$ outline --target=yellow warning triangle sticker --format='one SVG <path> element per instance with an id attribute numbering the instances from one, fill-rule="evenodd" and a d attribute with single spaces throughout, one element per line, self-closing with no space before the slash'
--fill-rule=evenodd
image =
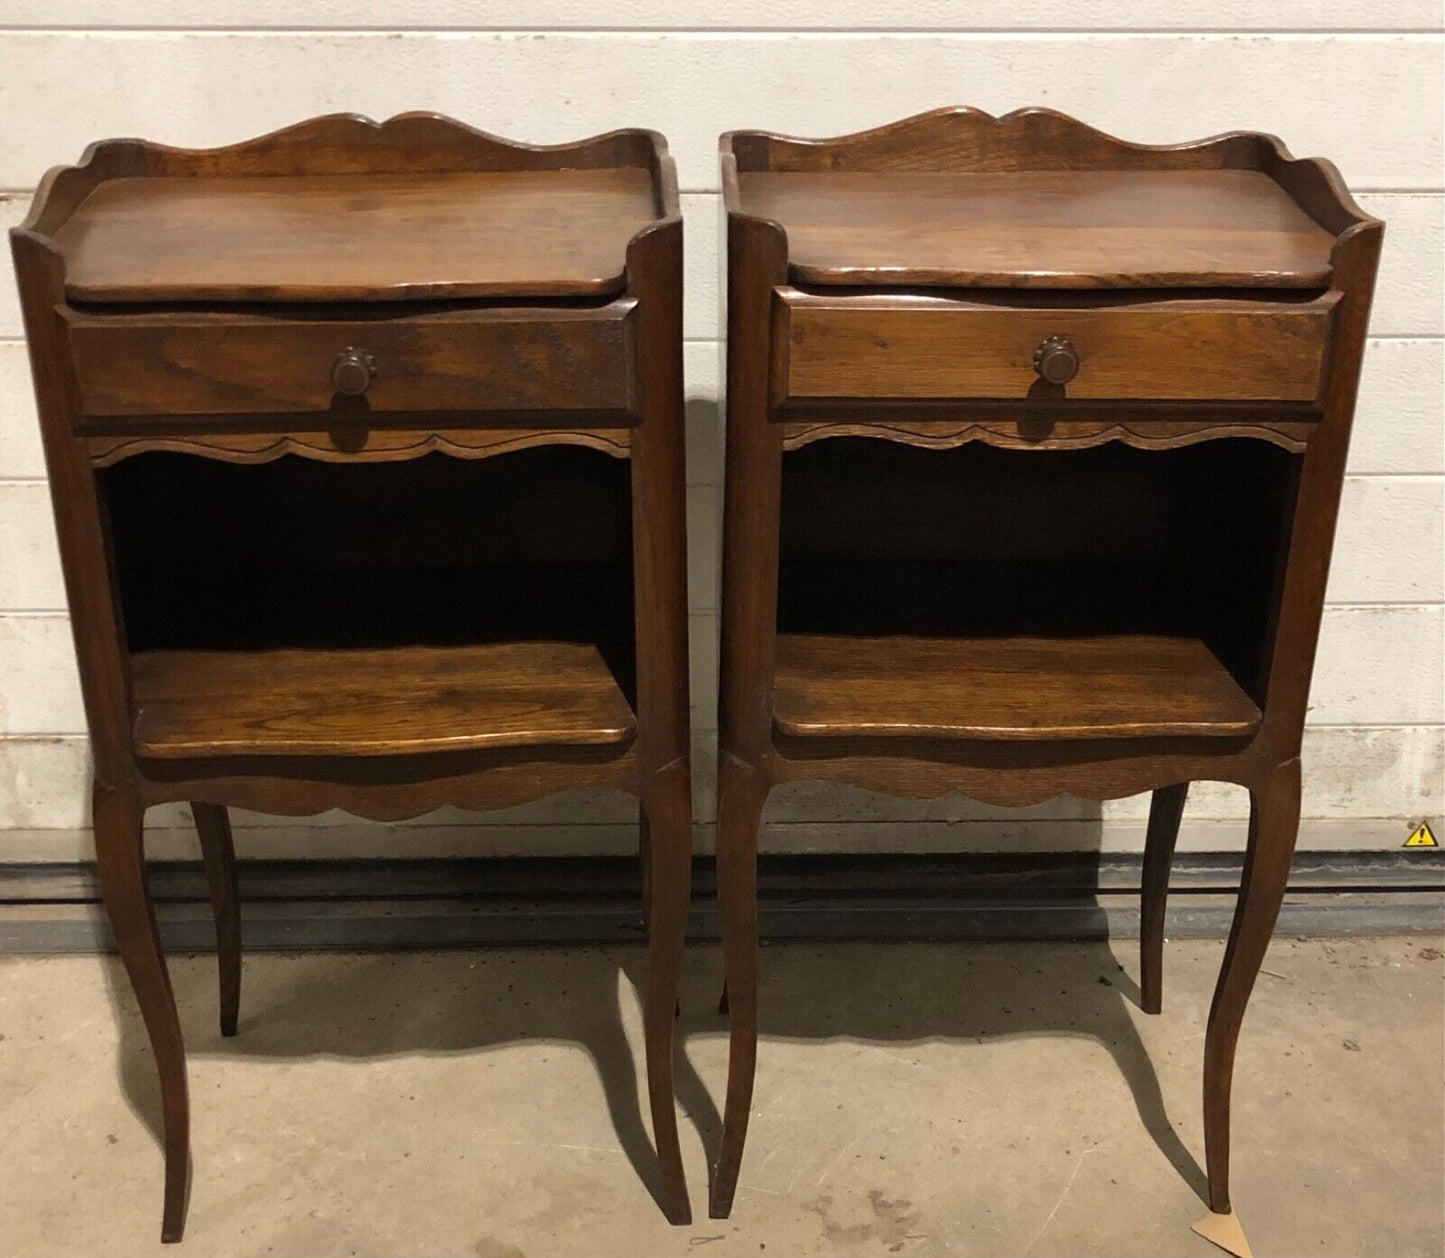
<path id="1" fill-rule="evenodd" d="M 1405 848 L 1439 847 L 1438 841 L 1428 823 L 1422 821 L 1418 827 L 1413 831 L 1404 843 Z"/>

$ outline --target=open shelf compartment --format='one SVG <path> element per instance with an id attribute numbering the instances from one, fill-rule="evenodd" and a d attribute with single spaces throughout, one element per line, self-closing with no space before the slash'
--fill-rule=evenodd
<path id="1" fill-rule="evenodd" d="M 377 464 L 331 464 L 290 455 L 251 466 L 173 453 L 144 453 L 100 471 L 131 661 L 136 752 L 159 759 L 229 755 L 378 755 L 543 746 L 626 746 L 636 732 L 629 463 L 594 451 L 559 444 L 473 461 L 438 455 Z"/>
<path id="2" fill-rule="evenodd" d="M 851 436 L 824 440 L 785 454 L 774 713 L 779 734 L 797 737 L 949 737 L 961 739 L 1071 739 L 1172 736 L 1245 738 L 1260 726 L 1266 644 L 1289 517 L 1278 504 L 1292 501 L 1296 457 L 1261 440 L 1224 439 L 1173 450 L 1141 450 L 1114 443 L 1083 450 L 1002 450 L 975 443 L 943 452 Z"/>

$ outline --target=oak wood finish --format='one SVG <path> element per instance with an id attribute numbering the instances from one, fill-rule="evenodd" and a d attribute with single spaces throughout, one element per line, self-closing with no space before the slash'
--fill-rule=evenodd
<path id="1" fill-rule="evenodd" d="M 514 747 L 616 745 L 632 740 L 637 719 L 595 645 L 552 642 L 505 642 L 456 647 L 408 647 L 362 650 L 141 651 L 131 657 L 135 708 L 134 743 L 138 755 L 172 760 L 219 755 L 285 756 L 385 756 Z"/>
<path id="2" fill-rule="evenodd" d="M 909 171 L 739 171 L 739 189 L 751 212 L 787 225 L 791 273 L 800 283 L 826 285 L 985 287 L 1060 289 L 1164 289 L 1190 286 L 1323 289 L 1329 282 L 1332 239 L 1266 172 L 1255 170 L 1115 170 Z"/>
<path id="3" fill-rule="evenodd" d="M 328 431 L 254 432 L 213 431 L 217 416 L 175 422 L 176 433 L 169 424 L 162 435 L 137 436 L 133 433 L 89 437 L 83 442 L 95 468 L 109 467 L 137 453 L 164 451 L 197 454 L 219 461 L 246 464 L 271 462 L 291 453 L 318 462 L 364 463 L 405 461 L 438 452 L 457 459 L 475 459 L 551 445 L 583 446 L 620 458 L 629 457 L 630 429 L 621 428 L 449 428 L 443 431 L 415 430 L 377 431 L 361 423 L 343 424 Z"/>
<path id="4" fill-rule="evenodd" d="M 1228 1084 L 1242 1014 L 1284 892 L 1299 814 L 1298 755 L 1383 224 L 1359 211 L 1328 161 L 1293 158 L 1275 137 L 1239 132 L 1180 146 L 1130 145 L 1047 109 L 1003 116 L 946 109 L 856 135 L 818 141 L 741 131 L 720 141 L 728 246 L 728 394 L 719 711 L 718 878 L 731 1035 L 729 1088 L 709 1210 L 726 1217 L 738 1183 L 757 1055 L 756 831 L 770 786 L 786 780 L 825 779 L 915 798 L 959 792 L 992 804 L 1024 806 L 1064 793 L 1097 800 L 1153 791 L 1142 953 L 1145 1008 L 1157 1008 L 1168 866 L 1188 782 L 1217 779 L 1247 786 L 1254 804 L 1246 874 L 1206 1041 L 1205 1096 L 1210 1208 L 1228 1211 Z M 1035 368 L 1035 353 L 1059 337 L 1077 359 Z"/>
<path id="5" fill-rule="evenodd" d="M 1070 450 L 1116 443 L 1139 449 L 1178 449 L 1217 438 L 1241 435 L 1295 453 L 1303 452 L 1315 424 L 1312 420 L 1274 419 L 1236 411 L 1203 412 L 1191 407 L 1193 418 L 1182 420 L 1159 419 L 1160 411 L 1138 408 L 1126 423 L 1119 420 L 1128 407 L 1110 405 L 1107 418 L 1081 419 L 1061 417 L 1080 413 L 1078 407 L 1066 411 L 1043 402 L 1030 402 L 1022 412 L 1016 406 L 971 404 L 967 412 L 979 419 L 929 419 L 926 404 L 909 408 L 922 418 L 891 410 L 881 415 L 876 407 L 829 406 L 826 419 L 785 419 L 782 423 L 785 451 L 795 450 L 827 437 L 864 436 L 927 449 L 949 449 L 975 443 L 1001 449 Z M 1006 413 L 1017 416 L 1011 419 L 995 418 Z M 945 404 L 943 410 L 956 411 L 954 406 Z"/>
<path id="6" fill-rule="evenodd" d="M 1169 877 L 1176 841 L 1188 790 L 1188 782 L 1157 789 L 1152 794 L 1142 871 L 1140 933 L 1140 1004 L 1145 1013 L 1158 1014 L 1162 1007 L 1162 960 Z"/>
<path id="7" fill-rule="evenodd" d="M 182 1038 L 177 1011 L 146 882 L 142 832 L 144 807 L 138 797 L 97 782 L 93 794 L 93 821 L 97 853 L 97 873 L 106 910 L 145 1025 L 160 1078 L 165 1172 L 162 1242 L 179 1242 L 183 1232 L 190 1188 L 189 1099 Z"/>
<path id="8" fill-rule="evenodd" d="M 69 313 L 67 323 L 83 416 L 108 416 L 339 412 L 339 423 L 374 422 L 374 412 L 412 411 L 589 412 L 633 419 L 630 320 L 636 302 L 624 297 L 599 308 L 498 307 L 450 309 L 381 319 L 296 319 L 284 313 L 182 312 L 119 314 Z M 345 407 L 333 376 L 337 361 L 349 352 L 370 358 L 374 377 L 357 392 L 365 407 Z"/>
<path id="9" fill-rule="evenodd" d="M 236 1036 L 239 1011 L 241 948 L 240 899 L 235 853 L 227 810 L 221 806 L 196 802 L 191 805 L 202 854 L 215 923 L 220 990 L 220 1027 L 222 1036 Z"/>
<path id="10" fill-rule="evenodd" d="M 1275 767 L 1261 782 L 1251 788 L 1249 835 L 1237 907 L 1211 1008 L 1205 1038 L 1203 1093 L 1210 1210 L 1221 1214 L 1231 1212 L 1229 1172 L 1230 1104 L 1234 1058 L 1241 1021 L 1271 936 L 1287 884 L 1300 816 L 1300 762 L 1296 757 Z"/>
<path id="11" fill-rule="evenodd" d="M 1051 638 L 927 638 L 918 636 L 875 638 L 791 633 L 778 635 L 773 718 L 779 734 L 796 737 L 1045 740 L 1179 736 L 1238 737 L 1251 735 L 1259 726 L 1260 711 L 1203 643 L 1193 639 L 1111 634 L 1074 641 Z"/>
<path id="12" fill-rule="evenodd" d="M 121 177 L 98 185 L 54 235 L 67 265 L 66 296 L 74 302 L 284 302 L 582 296 L 619 293 L 624 285 L 626 243 L 655 218 L 654 187 L 646 167 L 613 169 L 373 174 L 361 186 L 352 175 L 293 176 Z M 225 268 L 218 267 L 216 233 L 226 233 Z"/>
<path id="13" fill-rule="evenodd" d="M 492 809 L 579 787 L 613 787 L 637 794 L 645 811 L 650 965 L 644 1015 L 649 1094 L 660 1166 L 659 1205 L 673 1223 L 690 1218 L 672 1102 L 673 1012 L 688 901 L 691 849 L 681 345 L 681 229 L 674 167 L 658 134 L 632 129 L 550 148 L 515 144 L 434 115 L 406 114 L 379 124 L 349 114 L 321 118 L 223 150 L 179 150 L 135 140 L 104 141 L 44 178 L 28 218 L 11 233 L 94 760 L 98 864 L 108 912 L 155 1051 L 165 1114 L 164 1240 L 181 1238 L 189 1180 L 186 1074 L 179 1027 L 144 876 L 141 823 L 148 805 L 189 800 L 197 822 L 216 917 L 223 1033 L 234 1033 L 239 993 L 239 904 L 227 807 L 303 815 L 334 808 L 389 821 L 449 806 Z"/>
<path id="14" fill-rule="evenodd" d="M 1058 399 L 1126 399 L 1311 402 L 1318 396 L 1334 293 L 1300 304 L 1217 299 L 1167 300 L 1127 306 L 1020 308 L 939 297 L 834 297 L 782 289 L 777 296 L 772 399 L 778 407 L 794 400 L 849 398 L 975 398 L 1024 399 L 1044 387 Z M 1042 381 L 1035 362 L 1036 351 L 1054 339 L 1066 339 L 1077 352 L 1078 370 L 1065 385 Z"/>

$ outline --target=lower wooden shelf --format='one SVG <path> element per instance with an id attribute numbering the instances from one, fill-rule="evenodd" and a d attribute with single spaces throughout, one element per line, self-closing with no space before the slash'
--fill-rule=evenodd
<path id="1" fill-rule="evenodd" d="M 135 749 L 140 756 L 167 759 L 233 755 L 276 756 L 324 755 L 377 756 L 511 747 L 624 744 L 635 735 L 635 714 L 596 645 L 548 640 L 462 645 L 365 649 L 286 649 L 247 651 L 150 651 L 132 656 Z"/>
<path id="2" fill-rule="evenodd" d="M 1201 640 L 1151 635 L 1113 635 L 1072 638 L 1003 637 L 957 638 L 780 633 L 777 638 L 774 710 L 776 728 L 785 735 L 823 737 L 929 737 L 1026 740 L 1169 736 L 1242 737 L 1254 733 L 1261 721 L 1259 709 Z"/>

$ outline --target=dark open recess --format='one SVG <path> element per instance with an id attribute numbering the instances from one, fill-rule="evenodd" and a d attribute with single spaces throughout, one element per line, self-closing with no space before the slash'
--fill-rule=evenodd
<path id="1" fill-rule="evenodd" d="M 1293 499 L 1298 457 L 1258 439 L 1220 439 L 1172 450 L 1140 450 L 1114 442 L 1079 451 L 1004 450 L 977 443 L 939 452 L 865 437 L 821 440 L 784 455 L 778 621 L 781 634 L 1079 637 L 1108 634 L 1149 634 L 1198 638 L 1204 642 L 1256 703 L 1262 703 L 1262 668 Z"/>
<path id="2" fill-rule="evenodd" d="M 629 462 L 583 448 L 556 444 L 475 461 L 435 454 L 390 463 L 332 464 L 289 455 L 267 463 L 243 466 L 169 451 L 137 455 L 98 473 L 108 515 L 127 638 L 132 651 L 385 648 L 392 646 L 451 646 L 510 641 L 563 641 L 595 644 L 635 708 Z"/>

